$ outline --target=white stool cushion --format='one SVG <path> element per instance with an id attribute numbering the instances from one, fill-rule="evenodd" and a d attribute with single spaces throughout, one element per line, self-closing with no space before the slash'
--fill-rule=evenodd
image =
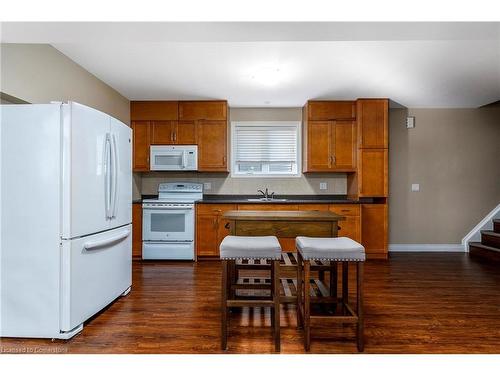
<path id="1" fill-rule="evenodd" d="M 226 236 L 220 245 L 220 259 L 256 259 L 260 258 L 273 259 L 280 259 L 281 255 L 281 247 L 278 240 L 275 236 Z"/>
<path id="2" fill-rule="evenodd" d="M 296 247 L 301 254 L 304 260 L 319 260 L 342 261 L 365 261 L 365 250 L 363 246 L 355 241 L 347 237 L 329 238 L 307 237 L 296 237 Z"/>

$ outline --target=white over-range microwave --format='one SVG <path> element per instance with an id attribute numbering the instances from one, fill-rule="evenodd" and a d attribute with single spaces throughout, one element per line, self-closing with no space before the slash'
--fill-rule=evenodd
<path id="1" fill-rule="evenodd" d="M 198 166 L 197 159 L 198 149 L 197 145 L 175 145 L 171 146 L 150 146 L 150 170 L 163 171 L 184 171 L 197 170 Z"/>

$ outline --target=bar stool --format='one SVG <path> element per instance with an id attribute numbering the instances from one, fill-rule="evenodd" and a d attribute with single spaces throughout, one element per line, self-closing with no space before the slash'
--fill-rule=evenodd
<path id="1" fill-rule="evenodd" d="M 280 351 L 280 291 L 279 264 L 281 256 L 281 247 L 276 236 L 257 236 L 253 237 L 237 236 L 226 236 L 223 240 L 220 246 L 220 257 L 223 266 L 222 279 L 221 334 L 221 346 L 222 350 L 227 350 L 227 333 L 229 321 L 229 309 L 232 307 L 270 307 L 274 342 L 276 351 Z M 271 284 L 248 285 L 244 285 L 233 279 L 236 260 L 242 259 L 263 259 L 271 261 Z M 238 289 L 270 289 L 270 297 L 266 299 L 258 299 L 250 297 L 238 297 L 235 292 Z"/>
<path id="2" fill-rule="evenodd" d="M 316 321 L 343 323 L 357 323 L 357 348 L 361 353 L 364 349 L 364 339 L 363 292 L 363 278 L 365 255 L 365 250 L 362 245 L 346 237 L 330 238 L 296 237 L 296 244 L 298 256 L 297 279 L 297 293 L 298 307 L 297 312 L 304 327 L 304 344 L 306 352 L 310 350 L 310 340 L 311 320 Z M 342 299 L 337 299 L 337 265 L 330 267 L 330 287 L 329 296 L 320 295 L 316 296 L 312 288 L 311 277 L 311 261 L 342 262 Z M 349 262 L 355 262 L 357 266 L 357 307 L 355 312 L 348 302 L 348 270 Z M 315 303 L 333 303 L 335 307 L 334 315 L 311 315 L 311 305 Z M 337 303 L 342 307 L 342 315 L 336 315 Z"/>

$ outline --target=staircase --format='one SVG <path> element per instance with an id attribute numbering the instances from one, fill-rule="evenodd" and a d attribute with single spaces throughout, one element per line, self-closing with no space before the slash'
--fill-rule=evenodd
<path id="1" fill-rule="evenodd" d="M 470 256 L 486 259 L 500 261 L 500 219 L 493 219 L 493 230 L 481 230 L 481 242 L 469 242 L 469 252 Z"/>

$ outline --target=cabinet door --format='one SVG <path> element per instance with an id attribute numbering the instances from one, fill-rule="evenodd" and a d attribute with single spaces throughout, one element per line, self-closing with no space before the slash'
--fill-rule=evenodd
<path id="1" fill-rule="evenodd" d="M 333 125 L 333 156 L 334 156 L 332 170 L 347 171 L 354 171 L 356 168 L 356 123 L 353 121 L 335 121 Z"/>
<path id="2" fill-rule="evenodd" d="M 318 171 L 330 171 L 332 157 L 331 159 L 332 151 L 331 147 L 332 131 L 331 122 L 327 121 L 310 121 L 307 125 L 307 169 L 309 172 Z"/>
<path id="3" fill-rule="evenodd" d="M 198 148 L 198 171 L 222 171 L 227 172 L 227 121 L 211 121 L 201 120 L 197 122 Z"/>
<path id="4" fill-rule="evenodd" d="M 388 149 L 360 149 L 359 152 L 360 161 L 359 166 L 359 184 L 360 188 L 359 197 L 388 197 Z"/>
<path id="5" fill-rule="evenodd" d="M 323 120 L 346 119 L 356 118 L 356 107 L 354 101 L 308 101 L 308 120 Z"/>
<path id="6" fill-rule="evenodd" d="M 361 242 L 365 248 L 367 254 L 374 254 L 376 255 L 371 257 L 378 257 L 383 258 L 387 257 L 388 245 L 387 246 L 388 232 L 388 223 L 387 204 L 363 204 L 361 210 L 361 217 L 362 223 L 361 228 Z"/>
<path id="7" fill-rule="evenodd" d="M 179 121 L 174 132 L 174 140 L 176 144 L 185 145 L 192 145 L 197 144 L 197 134 L 196 130 L 197 126 L 195 121 Z"/>
<path id="8" fill-rule="evenodd" d="M 338 224 L 340 228 L 338 232 L 338 237 L 346 237 L 350 238 L 355 241 L 361 242 L 360 221 L 360 216 L 346 216 L 344 220 L 340 221 Z"/>
<path id="9" fill-rule="evenodd" d="M 230 235 L 229 221 L 222 218 L 222 216 L 218 216 L 217 227 L 218 225 L 217 234 L 217 247 L 216 245 L 217 253 L 217 257 L 219 254 L 219 248 L 220 244 L 225 237 L 229 235 Z"/>
<path id="10" fill-rule="evenodd" d="M 151 121 L 151 144 L 156 145 L 168 145 L 175 144 L 174 137 L 174 133 L 176 126 L 176 121 Z"/>
<path id="11" fill-rule="evenodd" d="M 142 258 L 142 203 L 134 203 L 132 210 L 132 258 Z"/>
<path id="12" fill-rule="evenodd" d="M 219 254 L 218 245 L 218 215 L 215 214 L 211 215 L 202 214 L 198 214 L 196 221 L 196 246 L 197 256 L 216 256 Z"/>
<path id="13" fill-rule="evenodd" d="M 357 101 L 357 117 L 359 132 L 359 148 L 388 148 L 388 99 L 361 99 Z"/>
<path id="14" fill-rule="evenodd" d="M 140 120 L 178 120 L 178 101 L 131 101 L 130 103 L 131 121 Z"/>
<path id="15" fill-rule="evenodd" d="M 149 156 L 150 152 L 149 148 L 150 144 L 150 121 L 132 121 L 133 137 L 133 171 L 149 171 Z"/>
<path id="16" fill-rule="evenodd" d="M 179 103 L 179 120 L 227 120 L 227 101 L 183 101 Z"/>

